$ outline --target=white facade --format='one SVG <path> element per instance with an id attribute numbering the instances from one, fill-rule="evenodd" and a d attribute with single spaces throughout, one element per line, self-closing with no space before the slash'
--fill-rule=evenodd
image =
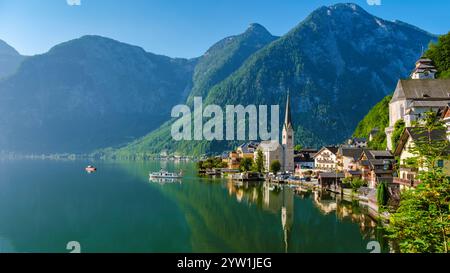
<path id="1" fill-rule="evenodd" d="M 319 170 L 323 170 L 330 171 L 336 170 L 337 158 L 336 154 L 331 151 L 330 149 L 326 148 L 322 148 L 315 156 L 314 158 L 315 162 L 315 168 Z"/>
<path id="2" fill-rule="evenodd" d="M 283 147 L 277 142 L 279 141 L 263 141 L 259 146 L 254 155 L 255 160 L 256 160 L 258 152 L 258 150 L 261 150 L 263 154 L 264 160 L 264 168 L 266 172 L 270 172 L 270 168 L 271 164 L 275 161 L 279 161 L 282 167 L 283 167 Z"/>

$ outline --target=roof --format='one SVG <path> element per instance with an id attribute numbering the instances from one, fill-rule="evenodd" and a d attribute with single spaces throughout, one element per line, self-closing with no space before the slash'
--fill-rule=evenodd
<path id="1" fill-rule="evenodd" d="M 428 58 L 424 57 L 421 57 L 416 63 L 416 64 L 419 63 L 432 63 L 432 60 Z"/>
<path id="2" fill-rule="evenodd" d="M 291 113 L 290 98 L 290 94 L 288 93 L 287 97 L 286 108 L 285 117 L 285 121 L 284 126 L 285 124 L 286 128 L 293 128 L 292 123 Z"/>
<path id="3" fill-rule="evenodd" d="M 314 158 L 318 156 L 321 152 L 325 150 L 329 150 L 332 153 L 336 155 L 337 155 L 337 153 L 339 149 L 339 147 L 331 146 L 327 146 L 329 147 L 324 147 L 319 150 L 314 156 Z"/>
<path id="4" fill-rule="evenodd" d="M 243 144 L 238 147 L 239 148 L 241 149 L 243 153 L 252 153 L 255 151 L 251 151 L 258 148 L 259 144 L 259 143 L 251 141 Z"/>
<path id="5" fill-rule="evenodd" d="M 389 151 L 385 150 L 369 150 L 369 151 L 374 158 L 377 159 L 385 159 L 394 158 L 393 154 Z"/>
<path id="6" fill-rule="evenodd" d="M 415 128 L 411 127 L 407 127 L 403 132 L 403 133 L 400 138 L 399 142 L 395 150 L 394 154 L 395 156 L 399 156 L 402 152 L 408 140 L 411 138 L 413 142 L 417 141 L 424 137 L 428 136 L 427 132 L 422 132 L 419 130 L 415 130 Z M 433 131 L 432 131 L 430 135 L 432 140 L 437 141 L 442 140 L 440 141 L 444 141 L 447 139 L 446 130 L 444 129 L 438 129 Z"/>
<path id="7" fill-rule="evenodd" d="M 394 156 L 390 151 L 382 150 L 375 150 L 363 149 L 363 152 L 361 153 L 360 160 L 365 154 L 368 160 L 381 159 L 393 159 L 394 157 Z"/>
<path id="8" fill-rule="evenodd" d="M 320 173 L 319 176 L 321 178 L 345 178 L 345 177 L 344 173 L 328 172 L 324 173 Z"/>
<path id="9" fill-rule="evenodd" d="M 450 102 L 450 98 L 446 100 L 434 101 L 414 101 L 408 106 L 411 107 L 446 107 Z"/>
<path id="10" fill-rule="evenodd" d="M 450 100 L 450 79 L 409 79 L 407 80 L 399 80 L 391 102 L 391 103 L 400 100 L 404 99 L 411 100 Z"/>
<path id="11" fill-rule="evenodd" d="M 367 142 L 367 138 L 353 138 L 353 141 L 356 142 Z"/>
<path id="12" fill-rule="evenodd" d="M 363 149 L 361 148 L 349 148 L 341 147 L 339 150 L 339 154 L 344 157 L 350 157 L 354 159 L 354 160 L 358 160 L 360 157 L 363 151 Z"/>

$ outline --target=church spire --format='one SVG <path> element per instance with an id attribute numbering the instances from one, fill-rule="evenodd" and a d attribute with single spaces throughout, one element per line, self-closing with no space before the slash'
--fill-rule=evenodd
<path id="1" fill-rule="evenodd" d="M 294 127 L 292 125 L 291 113 L 290 98 L 290 92 L 288 91 L 287 97 L 286 108 L 285 117 L 285 121 L 284 125 L 286 128 L 290 128 Z"/>

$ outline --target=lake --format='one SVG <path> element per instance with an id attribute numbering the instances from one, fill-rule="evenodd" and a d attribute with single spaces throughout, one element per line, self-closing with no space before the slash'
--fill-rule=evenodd
<path id="1" fill-rule="evenodd" d="M 94 253 L 101 252 L 111 253 L 120 252 L 142 253 L 205 252 L 235 252 L 239 253 L 254 252 L 291 252 L 295 253 L 314 252 L 362 252 L 368 253 L 367 244 L 377 239 L 386 250 L 381 230 L 377 228 L 377 223 L 367 215 L 367 209 L 356 202 L 327 193 L 305 192 L 297 194 L 289 187 L 281 187 L 265 184 L 239 186 L 226 180 L 201 178 L 197 177 L 194 163 L 182 163 L 153 161 L 141 162 L 111 162 L 16 160 L 0 161 L 0 252 L 71 252 L 66 249 L 68 242 L 75 241 L 79 243 L 82 252 Z M 181 183 L 161 184 L 148 182 L 148 173 L 162 168 L 175 172 L 183 169 L 184 177 Z M 98 172 L 91 174 L 86 173 L 83 168 L 91 163 L 98 167 Z"/>

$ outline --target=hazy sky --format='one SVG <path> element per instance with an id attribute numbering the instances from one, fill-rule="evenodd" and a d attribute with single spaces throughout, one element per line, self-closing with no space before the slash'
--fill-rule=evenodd
<path id="1" fill-rule="evenodd" d="M 97 34 L 140 46 L 148 51 L 175 57 L 194 57 L 202 55 L 213 43 L 227 36 L 243 32 L 250 23 L 256 22 L 262 24 L 274 35 L 283 35 L 305 18 L 309 13 L 320 6 L 333 4 L 343 1 L 311 0 L 126 0 L 0 0 L 0 38 L 13 46 L 22 54 L 31 55 L 46 52 L 56 44 L 88 34 Z M 415 25 L 435 34 L 442 34 L 450 31 L 450 0 L 354 0 L 353 2 L 361 6 L 371 13 L 388 20 L 398 19 Z M 381 2 L 381 5 L 369 5 L 368 2 Z"/>

